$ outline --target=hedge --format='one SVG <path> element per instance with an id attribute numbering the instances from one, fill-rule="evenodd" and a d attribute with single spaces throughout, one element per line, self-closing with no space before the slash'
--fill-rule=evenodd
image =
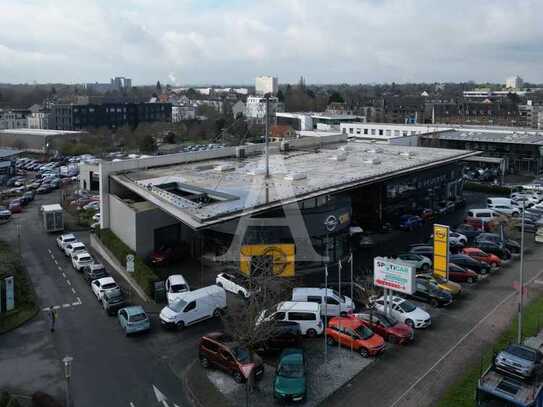
<path id="1" fill-rule="evenodd" d="M 464 190 L 471 191 L 487 193 L 494 194 L 499 194 L 509 196 L 511 193 L 511 187 L 501 186 L 488 184 L 484 184 L 473 182 L 464 182 Z"/>
<path id="2" fill-rule="evenodd" d="M 144 262 L 142 258 L 138 256 L 109 229 L 102 229 L 97 230 L 96 234 L 102 242 L 111 252 L 123 266 L 126 266 L 126 256 L 130 254 L 135 255 L 134 267 L 134 271 L 133 275 L 134 279 L 150 298 L 153 298 L 154 292 L 154 282 L 159 281 L 159 278 L 155 272 L 148 266 Z"/>

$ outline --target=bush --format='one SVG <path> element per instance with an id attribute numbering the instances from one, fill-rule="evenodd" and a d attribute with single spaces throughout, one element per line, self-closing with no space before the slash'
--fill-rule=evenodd
<path id="1" fill-rule="evenodd" d="M 0 396 L 0 407 L 7 407 L 11 397 L 8 393 L 4 391 Z"/>
<path id="2" fill-rule="evenodd" d="M 147 295 L 152 298 L 154 293 L 154 282 L 159 281 L 159 278 L 155 272 L 148 266 L 144 262 L 142 258 L 138 256 L 113 233 L 108 229 L 106 229 L 97 231 L 96 235 L 124 267 L 126 266 L 126 256 L 130 254 L 134 255 L 135 257 L 135 270 L 133 274 L 134 279 Z"/>
<path id="3" fill-rule="evenodd" d="M 509 187 L 494 185 L 484 184 L 473 182 L 464 182 L 464 189 L 468 191 L 480 192 L 493 194 L 497 194 L 509 196 L 511 193 L 511 188 Z"/>

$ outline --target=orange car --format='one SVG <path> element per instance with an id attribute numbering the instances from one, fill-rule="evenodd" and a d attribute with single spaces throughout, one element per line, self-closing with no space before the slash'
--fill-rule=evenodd
<path id="1" fill-rule="evenodd" d="M 487 263 L 489 265 L 494 268 L 499 267 L 503 264 L 500 258 L 494 254 L 485 252 L 478 248 L 468 247 L 463 249 L 463 254 L 467 255 L 481 262 Z"/>
<path id="2" fill-rule="evenodd" d="M 361 356 L 365 358 L 376 355 L 384 350 L 385 346 L 384 339 L 367 327 L 363 321 L 353 316 L 345 317 L 333 317 L 328 323 L 325 333 L 327 337 L 327 341 L 329 345 L 334 345 L 338 343 L 342 346 L 353 349 L 358 352 Z"/>

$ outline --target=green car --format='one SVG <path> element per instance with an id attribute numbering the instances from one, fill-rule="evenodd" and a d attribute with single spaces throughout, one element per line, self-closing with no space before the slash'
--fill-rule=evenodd
<path id="1" fill-rule="evenodd" d="M 279 400 L 300 402 L 304 400 L 306 396 L 306 388 L 305 365 L 303 349 L 297 348 L 287 348 L 280 355 L 279 360 L 273 385 L 274 397 Z"/>

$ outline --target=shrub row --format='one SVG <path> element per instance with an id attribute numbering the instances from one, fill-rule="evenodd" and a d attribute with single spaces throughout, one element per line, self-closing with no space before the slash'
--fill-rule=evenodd
<path id="1" fill-rule="evenodd" d="M 484 184 L 473 182 L 464 182 L 464 188 L 465 190 L 478 192 L 494 194 L 499 194 L 509 196 L 512 192 L 510 187 L 494 185 Z"/>
<path id="2" fill-rule="evenodd" d="M 20 407 L 20 403 L 13 397 L 8 393 L 7 392 L 3 392 L 0 396 L 0 407 Z"/>
<path id="3" fill-rule="evenodd" d="M 138 256 L 109 229 L 102 229 L 97 231 L 96 235 L 111 252 L 123 266 L 126 266 L 126 256 L 130 254 L 135 256 L 134 268 L 135 268 L 133 275 L 134 279 L 138 284 L 150 298 L 153 298 L 154 290 L 154 282 L 159 281 L 159 278 L 155 272 L 148 266 L 144 262 L 142 258 Z"/>

